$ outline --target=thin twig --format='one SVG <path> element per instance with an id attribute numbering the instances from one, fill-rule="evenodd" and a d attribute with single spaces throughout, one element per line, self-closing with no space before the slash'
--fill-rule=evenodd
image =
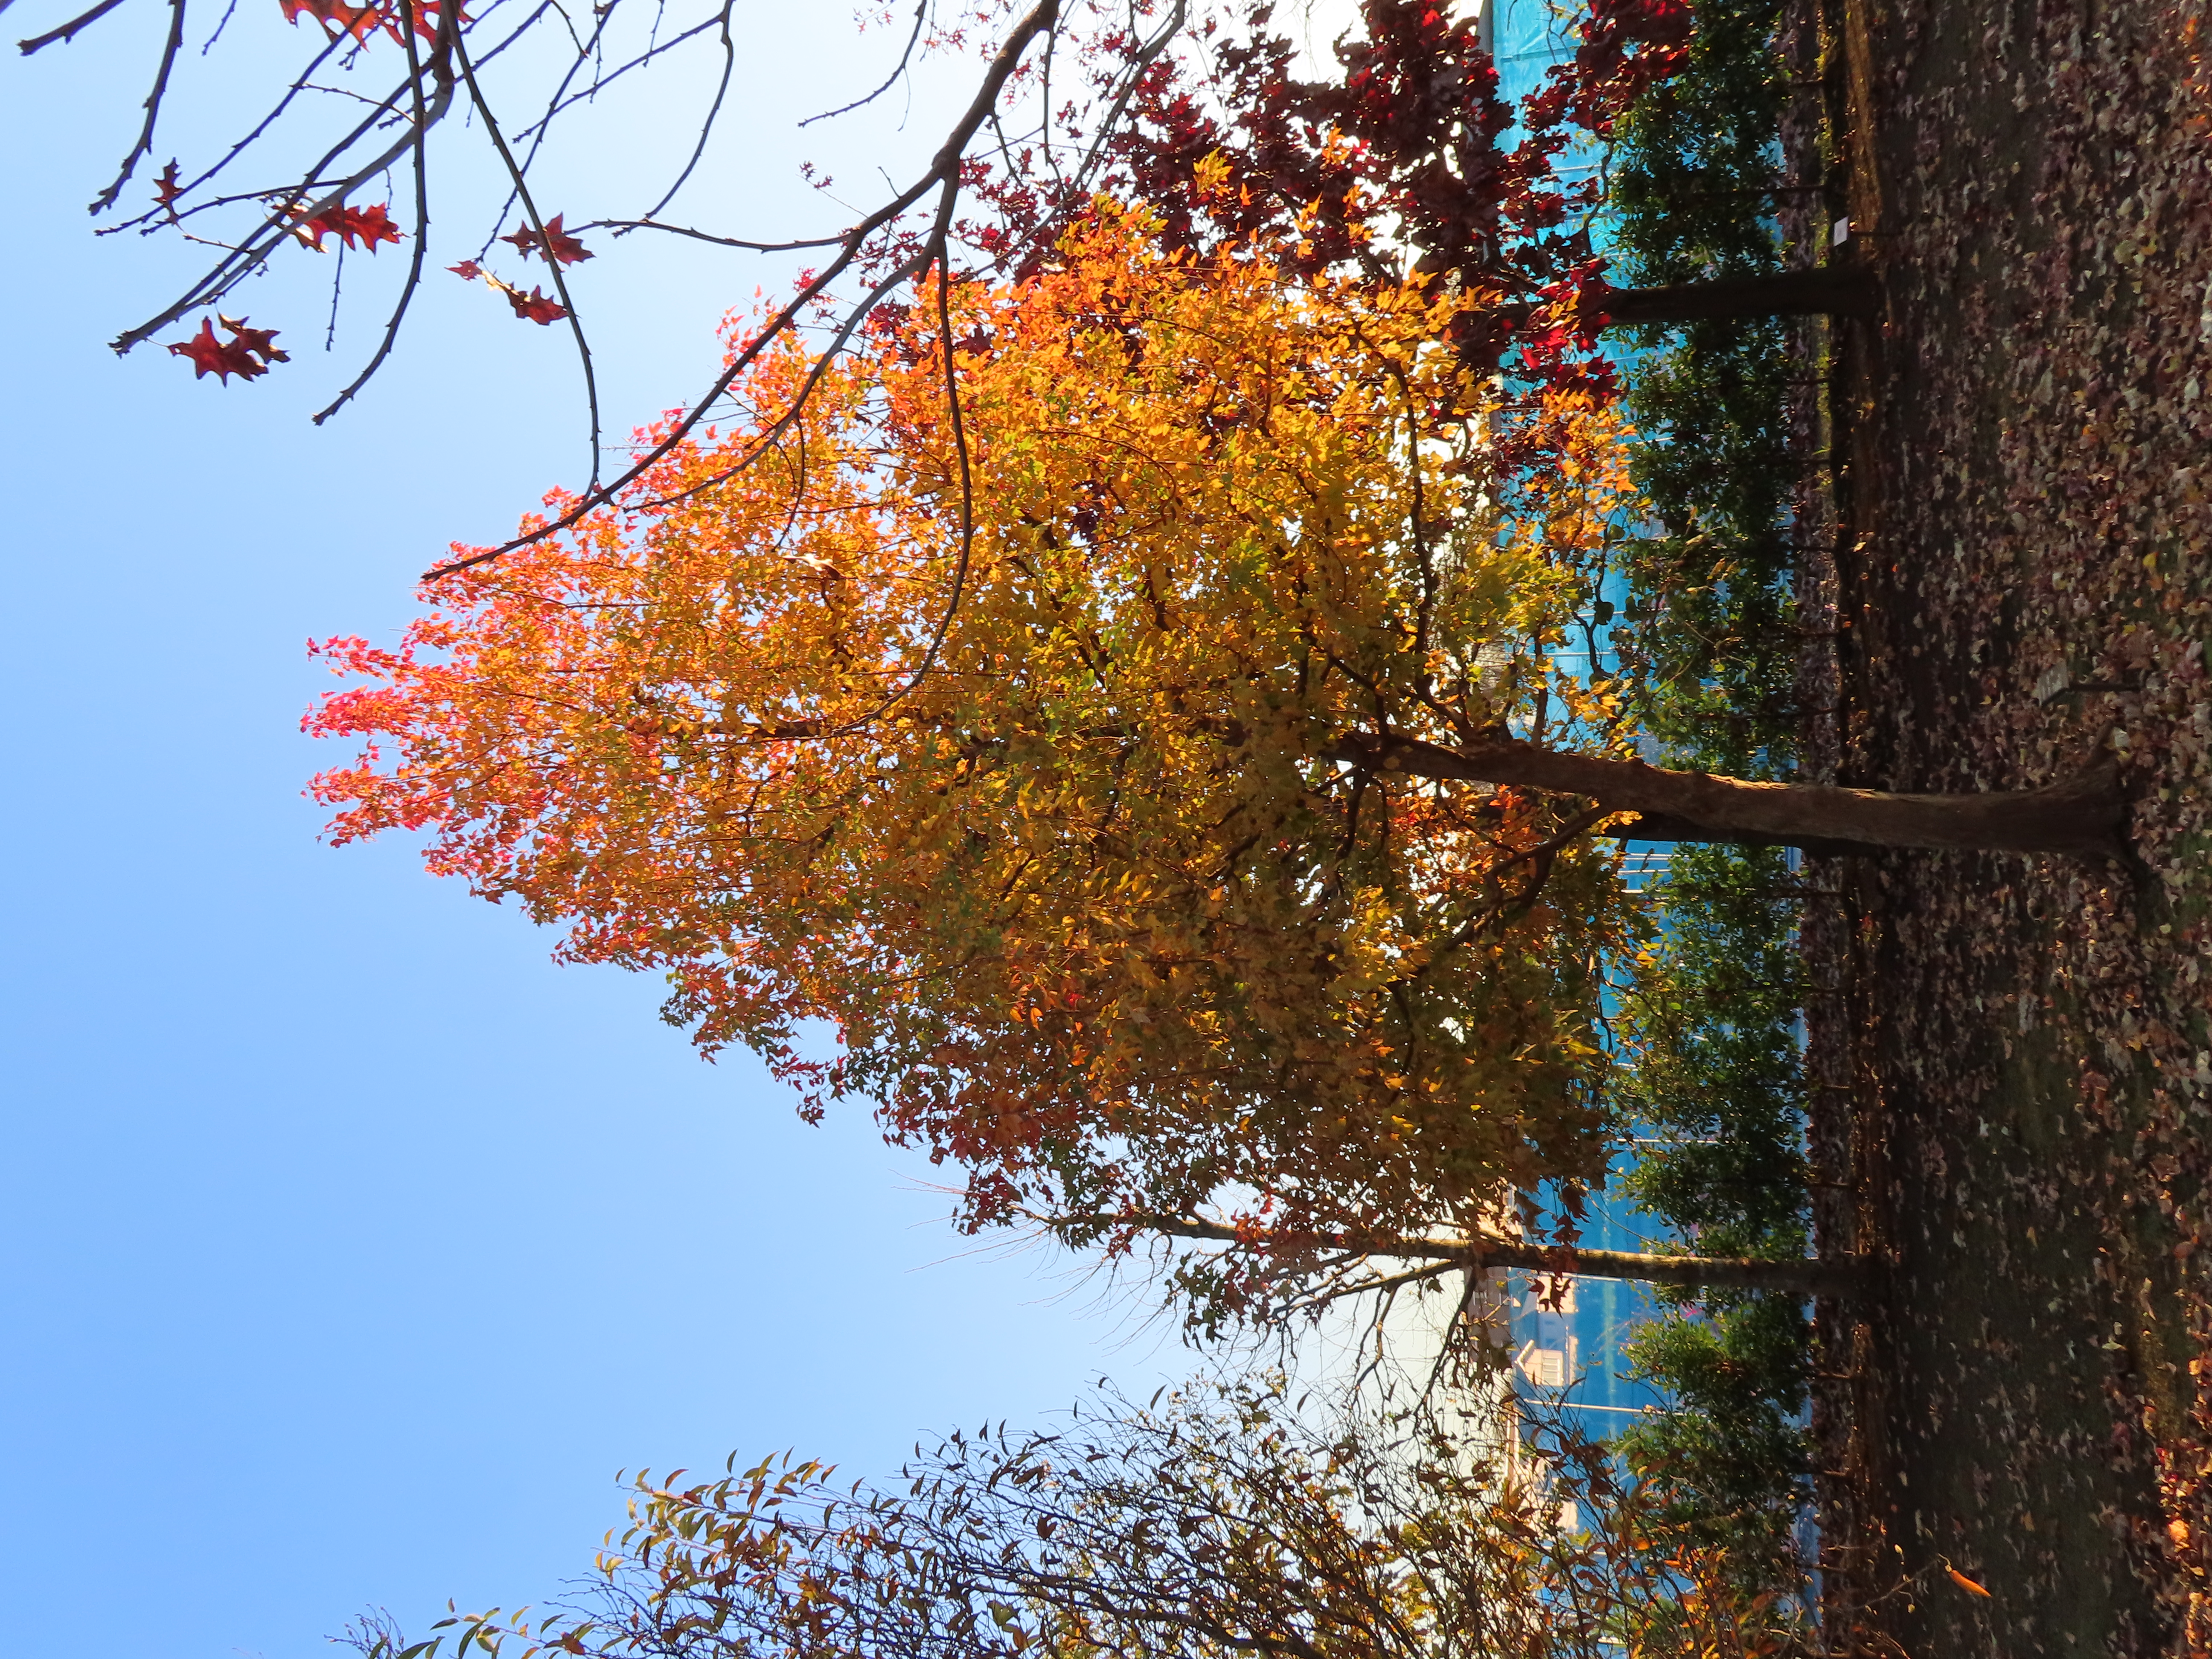
<path id="1" fill-rule="evenodd" d="M 206 57 L 221 38 L 236 9 L 237 0 L 228 0 L 225 9 L 216 28 L 200 50 L 199 56 Z"/>
<path id="2" fill-rule="evenodd" d="M 927 0 L 918 0 L 913 30 L 896 68 L 882 84 L 864 96 L 840 107 L 804 118 L 796 125 L 801 128 L 857 110 L 872 102 L 892 87 L 906 73 L 924 26 Z"/>
<path id="3" fill-rule="evenodd" d="M 599 483 L 601 449 L 601 422 L 595 373 L 592 355 L 574 303 L 566 286 L 563 267 L 529 191 L 526 181 L 499 128 L 495 116 L 482 94 L 463 39 L 457 31 L 453 42 L 455 59 L 468 88 L 471 100 L 510 177 L 514 189 L 528 217 L 567 315 L 580 359 L 586 392 L 591 465 L 587 495 L 597 492 Z"/>
<path id="4" fill-rule="evenodd" d="M 550 0 L 541 1 L 506 38 L 476 60 L 479 70 L 483 70 L 525 35 L 547 11 L 554 9 Z M 488 20 L 491 11 L 496 9 L 499 0 L 495 0 L 495 5 L 488 9 L 483 17 L 471 21 L 479 25 Z"/>
<path id="5" fill-rule="evenodd" d="M 842 234 L 776 242 L 758 241 L 715 234 L 689 227 L 667 224 L 649 217 L 637 220 L 594 220 L 574 228 L 580 233 L 598 228 L 611 229 L 618 236 L 636 229 L 653 229 L 716 245 L 751 252 L 780 252 L 840 246 L 846 240 Z"/>
<path id="6" fill-rule="evenodd" d="M 343 202 L 349 191 L 384 170 L 412 146 L 415 138 L 410 135 L 398 141 L 374 160 L 302 209 L 288 204 L 269 214 L 257 230 L 200 278 L 185 295 L 158 315 L 118 337 L 110 346 L 120 356 L 199 305 L 216 302 L 247 274 L 263 264 L 278 243 L 296 226 Z M 373 126 L 377 116 L 371 114 L 337 143 L 307 173 L 299 191 L 311 190 L 322 170 Z M 430 120 L 434 125 L 450 106 L 452 82 L 441 82 L 438 98 L 433 101 Z M 407 88 L 404 84 L 395 89 L 384 107 L 386 111 Z"/>
<path id="7" fill-rule="evenodd" d="M 609 0 L 603 9 L 594 7 L 595 23 L 588 40 L 579 40 L 565 7 L 554 6 L 574 47 L 574 56 L 554 91 L 544 116 L 516 133 L 517 141 L 530 137 L 530 147 L 519 168 L 511 168 L 511 173 L 527 173 L 544 141 L 550 122 L 562 106 L 563 97 L 586 64 L 596 62 L 605 34 L 620 0 Z M 480 259 L 487 257 L 499 228 L 518 200 L 518 191 L 511 187 L 508 198 L 501 206 L 476 257 Z"/>
<path id="8" fill-rule="evenodd" d="M 874 234 L 896 220 L 934 187 L 940 192 L 939 222 L 948 222 L 959 191 L 961 163 L 967 144 L 994 106 L 1004 85 L 1032 40 L 1056 21 L 1060 0 L 1039 0 L 1004 40 L 977 94 L 921 179 L 848 231 L 836 256 L 773 316 L 759 335 L 736 355 L 708 390 L 664 437 L 614 481 L 586 493 L 567 511 L 538 528 L 484 551 L 431 568 L 423 578 L 431 581 L 494 559 L 571 527 L 659 465 L 707 420 L 710 410 L 772 343 L 791 331 L 808 307 L 855 262 Z M 930 265 L 908 260 L 877 287 L 863 307 L 878 303 L 896 280 L 925 273 Z M 817 384 L 832 356 L 849 337 L 863 312 L 851 312 L 833 345 L 821 356 L 808 384 Z M 792 417 L 788 411 L 769 435 L 778 435 Z"/>
<path id="9" fill-rule="evenodd" d="M 337 51 L 340 41 L 347 37 L 341 36 L 328 42 L 276 105 L 244 137 L 234 143 L 222 158 L 180 188 L 179 195 L 189 193 L 214 179 L 278 119 L 298 95 L 307 88 L 309 82 L 325 60 Z M 135 220 L 125 222 L 125 228 L 158 216 L 158 209 Z"/>
<path id="10" fill-rule="evenodd" d="M 563 87 L 542 118 L 515 134 L 516 140 L 539 136 L 546 125 L 568 107 L 590 99 L 623 76 L 714 27 L 716 20 L 709 19 L 636 56 L 602 76 L 596 76 L 590 84 L 571 94 Z M 580 62 L 599 40 L 599 32 L 595 30 L 592 43 L 580 46 Z"/>
<path id="11" fill-rule="evenodd" d="M 700 129 L 698 140 L 689 161 L 669 189 L 643 217 L 651 221 L 673 200 L 696 168 L 708 145 L 727 93 L 734 67 L 734 46 L 729 27 L 731 6 L 726 3 L 720 13 L 721 37 L 725 62 L 717 89 Z"/>
<path id="12" fill-rule="evenodd" d="M 311 418 L 319 427 L 354 398 L 382 366 L 392 352 L 412 298 L 419 286 L 426 257 L 429 216 L 427 176 L 427 108 L 422 88 L 422 70 L 412 29 L 403 30 L 403 40 L 408 57 L 415 131 L 413 160 L 416 215 L 415 239 L 409 270 L 380 345 L 369 362 L 331 403 Z M 457 0 L 448 0 L 441 9 L 439 47 L 443 51 L 451 45 L 454 18 L 459 9 Z"/>
<path id="13" fill-rule="evenodd" d="M 23 55 L 30 55 L 57 41 L 65 43 L 70 41 L 76 34 L 122 3 L 122 0 L 101 0 L 100 3 L 61 26 L 41 35 L 19 41 L 19 47 Z"/>
<path id="14" fill-rule="evenodd" d="M 186 0 L 171 0 L 171 27 L 152 89 L 144 102 L 145 117 L 137 141 L 124 160 L 113 181 L 96 198 L 87 210 L 95 216 L 112 205 L 142 157 L 149 156 L 159 112 L 172 70 L 183 42 Z"/>

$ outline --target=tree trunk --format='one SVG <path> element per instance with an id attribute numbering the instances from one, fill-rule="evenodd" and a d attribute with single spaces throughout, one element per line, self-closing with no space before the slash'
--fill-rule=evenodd
<path id="1" fill-rule="evenodd" d="M 1765 841 L 1770 844 L 1843 843 L 1865 847 L 2075 854 L 2087 856 L 2122 857 L 2125 806 L 2114 761 L 2093 766 L 2071 780 L 2033 790 L 1955 794 L 1911 794 L 1823 786 L 1754 781 L 1655 768 L 1641 762 L 1561 752 L 1506 737 L 1455 750 L 1409 738 L 1362 734 L 1338 743 L 1328 756 L 1374 771 L 1534 788 L 1585 797 L 1604 810 L 1652 815 L 1680 828 L 1696 827 L 1711 839 Z"/>
<path id="2" fill-rule="evenodd" d="M 1740 832 L 1721 834 L 1679 816 L 1662 813 L 1641 813 L 1631 820 L 1613 825 L 1603 834 L 1615 839 L 1642 842 L 1713 843 L 1747 847 L 1791 847 L 1811 855 L 1839 856 L 1864 850 L 1860 844 L 1808 836 L 1790 836 Z"/>
<path id="3" fill-rule="evenodd" d="M 1614 289 L 1601 284 L 1588 295 L 1587 303 L 1602 313 L 1606 327 L 1677 324 L 1702 320 L 1807 315 L 1869 315 L 1879 296 L 1876 278 L 1864 266 L 1831 266 L 1747 277 L 1735 277 L 1647 289 Z M 1496 312 L 1511 328 L 1522 327 L 1538 307 L 1532 301 L 1502 304 Z"/>
<path id="4" fill-rule="evenodd" d="M 1472 1272 L 1508 1267 L 1543 1274 L 1635 1280 L 1693 1289 L 1722 1288 L 1771 1291 L 1806 1297 L 1856 1297 L 1864 1289 L 1865 1263 L 1860 1259 L 1816 1261 L 1649 1254 L 1595 1249 L 1480 1236 L 1457 1240 L 1399 1239 L 1365 1240 L 1335 1235 L 1298 1236 L 1297 1243 L 1372 1256 L 1454 1264 Z M 1229 1243 L 1252 1243 L 1233 1229 L 1203 1220 L 1149 1218 L 1133 1224 L 1148 1231 Z"/>
<path id="5" fill-rule="evenodd" d="M 1541 1273 L 1656 1283 L 1690 1289 L 1736 1289 L 1852 1299 L 1863 1288 L 1863 1264 L 1856 1259 L 1823 1261 L 1681 1255 L 1593 1249 L 1485 1238 L 1472 1241 L 1462 1253 L 1471 1270 L 1511 1267 Z"/>
<path id="6" fill-rule="evenodd" d="M 1677 324 L 1700 320 L 1806 315 L 1869 315 L 1878 294 L 1873 276 L 1864 266 L 1829 266 L 1755 276 L 1729 278 L 1649 289 L 1613 289 L 1591 295 L 1591 302 L 1601 307 L 1611 326 Z"/>

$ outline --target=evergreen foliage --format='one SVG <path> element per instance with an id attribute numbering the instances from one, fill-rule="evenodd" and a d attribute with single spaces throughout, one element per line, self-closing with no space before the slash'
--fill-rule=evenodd
<path id="1" fill-rule="evenodd" d="M 1791 363 L 1781 322 L 1753 319 L 1642 330 L 1626 399 L 1643 438 L 1634 470 L 1650 517 L 1622 550 L 1627 600 L 1613 636 L 1664 763 L 1750 775 L 1788 776 L 1795 757 L 1792 491 L 1797 476 L 1784 425 Z M 1619 1105 L 1644 1141 L 1627 1193 L 1703 1253 L 1802 1256 L 1807 1243 L 1802 1072 L 1796 1025 L 1804 994 L 1795 933 L 1799 905 L 1785 854 L 1777 849 L 1681 846 L 1650 894 L 1663 924 L 1621 1010 L 1630 1055 Z M 1634 1371 L 1668 1394 L 1674 1408 L 1628 1431 L 1620 1443 L 1629 1466 L 1668 1489 L 1677 1516 L 1748 1577 L 1784 1582 L 1804 1499 L 1807 1334 L 1802 1306 L 1780 1295 L 1678 1293 L 1630 1347 Z M 1778 270 L 1781 250 L 1772 215 L 1783 87 L 1774 0 L 1699 0 L 1687 68 L 1643 96 L 1621 121 L 1613 179 L 1617 283 L 1648 286 Z"/>
<path id="2" fill-rule="evenodd" d="M 1652 517 L 1625 550 L 1627 602 L 1613 637 L 1626 666 L 1637 666 L 1645 725 L 1685 763 L 1741 775 L 1776 775 L 1790 748 L 1795 657 L 1790 498 L 1796 475 L 1784 419 L 1790 362 L 1780 320 L 1754 318 L 1634 331 L 1640 354 L 1626 387 L 1630 415 L 1645 437 L 1635 477 Z M 1773 44 L 1780 11 L 1774 0 L 1699 0 L 1687 66 L 1647 93 L 1621 120 L 1610 196 L 1618 215 L 1613 254 L 1620 285 L 1651 286 L 1770 273 L 1782 268 L 1771 207 L 1776 184 L 1782 80 Z"/>
<path id="3" fill-rule="evenodd" d="M 1626 1183 L 1631 1197 L 1707 1253 L 1792 1258 L 1805 1253 L 1805 1168 L 1802 1143 L 1803 1081 L 1796 1026 L 1803 990 L 1794 934 L 1798 901 L 1784 857 L 1778 850 L 1683 847 L 1657 890 L 1668 931 L 1640 968 L 1624 1014 L 1636 1060 L 1622 1089 L 1622 1113 L 1651 1136 Z M 1687 1293 L 1662 1293 L 1678 1308 L 1648 1326 L 1629 1350 L 1637 1372 L 1670 1394 L 1674 1409 L 1631 1429 L 1621 1443 L 1631 1465 L 1673 1490 L 1677 1519 L 1750 1574 L 1773 1571 L 1786 1558 L 1802 1500 L 1807 1330 L 1799 1303 L 1779 1294 L 1709 1291 L 1690 1310 Z"/>

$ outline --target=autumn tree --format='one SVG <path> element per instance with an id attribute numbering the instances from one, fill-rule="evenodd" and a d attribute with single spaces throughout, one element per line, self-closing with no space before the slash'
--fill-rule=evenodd
<path id="1" fill-rule="evenodd" d="M 1509 1659 L 1760 1653 L 1784 1650 L 1803 1634 L 1800 1599 L 1731 1589 L 1723 1565 L 1666 1526 L 1652 1495 L 1621 1481 L 1603 1450 L 1567 1432 L 1533 1433 L 1510 1414 L 1480 1414 L 1477 1435 L 1399 1443 L 1377 1426 L 1303 1419 L 1276 1381 L 1193 1384 L 1145 1407 L 1105 1393 L 1052 1431 L 957 1433 L 918 1455 L 888 1487 L 841 1486 L 822 1464 L 771 1459 L 712 1480 L 638 1476 L 630 1522 L 573 1603 L 541 1614 L 457 1616 L 415 1645 L 383 1617 L 357 1625 L 349 1639 L 364 1659 L 439 1659 L 444 1652 L 668 1659 L 816 1659 L 825 1653 L 891 1659 L 1080 1659 L 1103 1652 L 1145 1659 Z"/>
<path id="2" fill-rule="evenodd" d="M 809 1093 L 882 1099 L 889 1130 L 966 1170 L 971 1224 L 1050 1213 L 1114 1226 L 1200 1214 L 1225 1191 L 1267 1194 L 1275 1219 L 1401 1232 L 1411 1217 L 1474 1227 L 1505 1191 L 1598 1168 L 1601 965 L 1638 926 L 1577 807 L 1527 792 L 1409 783 L 1333 757 L 1344 731 L 1370 718 L 1501 720 L 1537 695 L 1536 652 L 1566 625 L 1577 550 L 1595 547 L 1620 484 L 1603 411 L 1563 400 L 1491 412 L 1543 466 L 1508 476 L 1463 420 L 1454 459 L 1408 467 L 1404 411 L 1484 395 L 1463 368 L 1425 349 L 1456 302 L 1421 287 L 1289 278 L 1257 248 L 1204 264 L 1161 247 L 1150 217 L 1104 209 L 1050 268 L 1020 285 L 947 287 L 826 372 L 795 345 L 763 356 L 744 389 L 754 418 L 674 453 L 625 507 L 434 583 L 436 606 L 396 652 L 334 641 L 333 665 L 374 682 L 326 700 L 313 729 L 398 746 L 318 780 L 340 838 L 431 825 L 434 867 L 571 927 L 568 953 L 674 975 L 672 1012 L 709 1045 L 745 1042 Z M 804 1030 L 834 1021 L 839 1055 L 809 1058 Z"/>
<path id="3" fill-rule="evenodd" d="M 1176 1229 L 1232 1247 L 1199 1288 L 1230 1309 L 1352 1254 L 1477 1259 L 1517 1192 L 1595 1180 L 1604 1163 L 1603 977 L 1643 926 L 1600 840 L 1671 809 L 1707 836 L 1820 834 L 1863 843 L 2094 846 L 2112 809 L 2067 794 L 1922 799 L 1674 774 L 1630 759 L 1617 685 L 1569 672 L 1555 653 L 1625 496 L 1618 422 L 1595 399 L 1556 388 L 1520 398 L 1437 344 L 1477 295 L 1287 267 L 1263 239 L 1200 256 L 1165 243 L 1158 216 L 1102 202 L 1044 268 L 1008 285 L 935 283 L 835 364 L 788 345 L 756 358 L 735 426 L 677 449 L 623 504 L 486 562 L 459 559 L 398 651 L 333 641 L 334 665 L 373 682 L 327 701 L 314 729 L 398 745 L 318 781 L 340 838 L 429 826 L 432 866 L 569 927 L 568 955 L 671 974 L 672 1013 L 708 1045 L 749 1043 L 822 1104 L 842 1093 L 881 1101 L 889 1132 L 964 1171 L 967 1224 L 1038 1221 L 1091 1243 Z M 831 1021 L 842 1046 L 825 1059 L 801 1040 L 807 1021 Z M 1745 1268 L 1811 1289 L 1804 1263 Z"/>

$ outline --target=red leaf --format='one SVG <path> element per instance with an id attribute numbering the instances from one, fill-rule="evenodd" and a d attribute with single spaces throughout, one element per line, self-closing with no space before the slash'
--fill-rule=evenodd
<path id="1" fill-rule="evenodd" d="M 272 346 L 276 331 L 256 330 L 246 326 L 245 319 L 220 319 L 233 337 L 229 341 L 217 341 L 214 331 L 216 319 L 204 317 L 198 333 L 185 341 L 167 345 L 170 354 L 183 356 L 193 362 L 196 380 L 214 372 L 225 384 L 233 374 L 248 380 L 266 373 L 269 362 L 289 361 L 286 354 Z"/>
<path id="2" fill-rule="evenodd" d="M 380 29 L 396 42 L 402 40 L 400 29 L 403 0 L 372 0 L 367 5 L 352 5 L 345 0 L 278 0 L 286 18 L 295 25 L 303 13 L 321 21 L 331 40 L 348 33 L 365 44 L 371 33 Z M 439 17 L 447 0 L 404 0 L 404 21 L 419 38 L 430 41 L 437 38 Z M 470 21 L 465 9 L 457 9 L 458 21 Z"/>
<path id="3" fill-rule="evenodd" d="M 362 246 L 373 252 L 381 242 L 397 243 L 404 234 L 392 220 L 386 204 L 372 204 L 363 209 L 340 204 L 307 220 L 297 231 L 302 240 L 320 250 L 325 235 L 337 234 L 346 246 Z"/>
<path id="4" fill-rule="evenodd" d="M 447 269 L 465 280 L 471 282 L 480 280 L 483 275 L 483 270 L 474 259 L 465 259 L 459 263 Z"/>
<path id="5" fill-rule="evenodd" d="M 179 178 L 179 162 L 173 159 L 162 170 L 155 183 L 155 191 L 158 205 L 173 218 L 173 203 L 184 193 Z"/>
<path id="6" fill-rule="evenodd" d="M 514 289 L 504 289 L 516 316 L 545 325 L 566 317 L 569 313 L 560 305 L 534 287 L 527 295 Z"/>
<path id="7" fill-rule="evenodd" d="M 325 32 L 333 39 L 346 33 L 364 43 L 370 33 L 384 21 L 375 5 L 356 6 L 345 3 L 345 0 L 278 0 L 288 21 L 296 25 L 301 14 L 314 17 L 325 25 Z"/>
<path id="8" fill-rule="evenodd" d="M 545 222 L 543 238 L 526 226 L 502 240 L 514 246 L 526 258 L 535 252 L 544 255 L 552 262 L 563 266 L 596 257 L 563 228 L 564 215 L 556 215 Z"/>
<path id="9" fill-rule="evenodd" d="M 248 325 L 248 319 L 218 315 L 218 322 L 233 335 L 228 349 L 244 352 L 259 358 L 264 366 L 270 362 L 289 361 L 288 354 L 272 344 L 278 331 L 253 329 Z"/>

